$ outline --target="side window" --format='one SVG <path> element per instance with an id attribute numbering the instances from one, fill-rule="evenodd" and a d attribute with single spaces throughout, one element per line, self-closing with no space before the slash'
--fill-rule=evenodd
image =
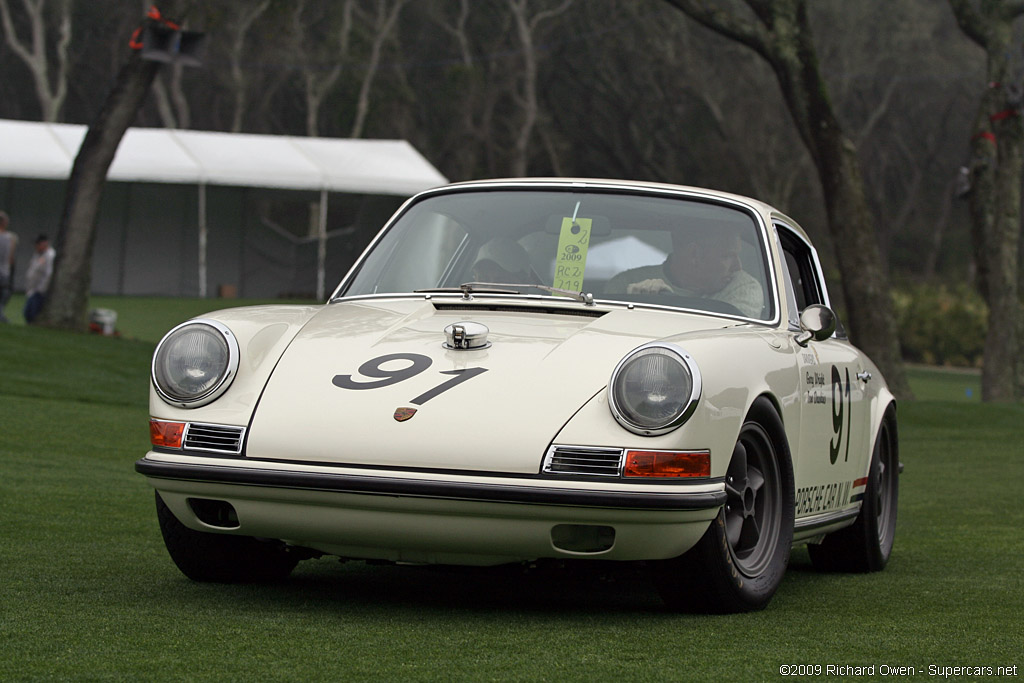
<path id="1" fill-rule="evenodd" d="M 799 328 L 799 312 L 803 310 L 804 306 L 797 296 L 794 284 L 794 277 L 798 275 L 798 269 L 796 263 L 791 254 L 787 252 L 783 252 L 785 267 L 783 272 L 785 284 L 785 294 L 787 299 L 788 317 L 788 322 L 791 329 L 795 329 Z"/>
<path id="2" fill-rule="evenodd" d="M 790 307 L 795 307 L 795 311 L 790 311 L 790 324 L 796 323 L 800 312 L 809 305 L 824 303 L 823 289 L 817 279 L 817 272 L 812 252 L 806 243 L 782 225 L 776 225 L 776 228 L 786 267 L 787 292 L 790 299 Z"/>

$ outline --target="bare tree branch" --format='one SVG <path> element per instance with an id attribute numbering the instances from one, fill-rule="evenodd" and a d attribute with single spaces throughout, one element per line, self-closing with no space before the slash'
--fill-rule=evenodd
<path id="1" fill-rule="evenodd" d="M 4 34 L 9 46 L 15 54 L 23 60 L 26 64 L 31 65 L 35 56 L 22 42 L 18 36 L 11 17 L 8 0 L 0 0 L 0 19 L 2 22 L 4 30 Z M 29 16 L 32 27 L 38 24 L 38 7 L 35 14 L 33 14 L 33 5 L 27 4 L 23 0 L 23 4 Z"/>
<path id="2" fill-rule="evenodd" d="M 728 10 L 721 7 L 721 3 L 714 0 L 665 0 L 669 3 L 699 23 L 729 38 L 749 47 L 767 59 L 770 53 L 770 41 L 765 27 L 751 22 L 745 21 Z"/>
<path id="3" fill-rule="evenodd" d="M 176 129 L 179 127 L 171 105 L 166 86 L 158 75 L 153 82 L 152 89 L 159 117 L 164 128 L 171 129 Z"/>
<path id="4" fill-rule="evenodd" d="M 230 63 L 230 71 L 232 84 L 234 92 L 234 104 L 231 128 L 231 132 L 241 132 L 243 124 L 243 118 L 247 108 L 247 79 L 241 64 L 242 56 L 247 35 L 252 25 L 269 7 L 270 0 L 262 0 L 258 3 L 248 5 L 234 23 L 235 30 L 231 40 Z"/>
<path id="5" fill-rule="evenodd" d="M 859 146 L 871 135 L 875 127 L 888 113 L 894 94 L 898 91 L 899 79 L 893 74 L 886 85 L 881 102 L 872 110 L 871 114 L 857 133 L 856 140 L 856 144 Z"/>
<path id="6" fill-rule="evenodd" d="M 568 10 L 575 0 L 565 0 L 558 7 L 538 12 L 530 21 L 530 31 L 535 31 L 538 26 L 543 22 L 558 16 Z"/>
<path id="7" fill-rule="evenodd" d="M 949 0 L 958 24 L 964 34 L 978 45 L 984 47 L 987 42 L 987 33 L 982 19 L 976 11 L 969 0 Z"/>
<path id="8" fill-rule="evenodd" d="M 350 137 L 357 138 L 362 136 L 369 109 L 370 93 L 379 68 L 384 42 L 391 36 L 399 15 L 407 0 L 394 0 L 394 5 L 388 10 L 387 5 L 387 0 L 377 0 L 377 10 L 370 58 L 357 100 L 357 110 Z"/>
<path id="9" fill-rule="evenodd" d="M 50 74 L 50 62 L 47 51 L 46 34 L 46 0 L 21 0 L 22 7 L 28 19 L 31 37 L 28 45 L 19 37 L 11 15 L 8 0 L 0 0 L 0 21 L 6 41 L 12 50 L 27 66 L 32 76 L 43 119 L 47 121 L 57 121 L 67 93 L 68 49 L 71 38 L 71 12 L 68 0 L 55 0 L 59 13 L 55 50 L 57 72 L 51 84 Z"/>
<path id="10" fill-rule="evenodd" d="M 459 11 L 458 15 L 451 26 L 440 18 L 435 20 L 440 27 L 457 41 L 464 66 L 470 66 L 473 60 L 472 53 L 469 46 L 469 41 L 466 27 L 470 11 L 469 0 L 460 0 Z"/>
<path id="11" fill-rule="evenodd" d="M 68 79 L 69 63 L 68 54 L 72 33 L 71 9 L 67 0 L 62 0 L 62 9 L 58 33 L 59 37 L 55 48 L 57 59 L 57 72 L 54 85 L 55 89 L 53 95 L 54 103 L 53 120 L 57 119 L 66 96 L 68 88 Z"/>
<path id="12" fill-rule="evenodd" d="M 1003 8 L 1004 15 L 1009 21 L 1024 13 L 1024 0 L 1006 0 Z"/>

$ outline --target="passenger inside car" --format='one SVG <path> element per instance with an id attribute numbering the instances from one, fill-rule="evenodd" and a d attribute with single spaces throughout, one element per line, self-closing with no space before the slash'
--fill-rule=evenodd
<path id="1" fill-rule="evenodd" d="M 480 249 L 472 269 L 473 280 L 478 282 L 520 284 L 541 284 L 541 280 L 536 274 L 531 266 L 529 257 L 524 247 L 514 240 L 499 236 L 487 242 Z"/>

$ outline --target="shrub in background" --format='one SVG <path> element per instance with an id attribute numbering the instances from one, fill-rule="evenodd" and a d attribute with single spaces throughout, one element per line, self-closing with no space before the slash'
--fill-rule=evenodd
<path id="1" fill-rule="evenodd" d="M 895 289 L 893 296 L 903 358 L 909 362 L 960 367 L 977 367 L 981 366 L 987 323 L 987 308 L 977 291 L 965 284 L 952 286 L 944 285 L 913 284 L 900 286 Z"/>

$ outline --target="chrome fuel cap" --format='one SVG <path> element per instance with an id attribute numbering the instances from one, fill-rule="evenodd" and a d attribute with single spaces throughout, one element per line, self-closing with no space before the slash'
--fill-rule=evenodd
<path id="1" fill-rule="evenodd" d="M 469 321 L 462 321 L 447 326 L 444 330 L 446 340 L 444 347 L 451 349 L 479 349 L 486 348 L 491 345 L 487 338 L 489 330 L 486 326 L 480 323 Z"/>

